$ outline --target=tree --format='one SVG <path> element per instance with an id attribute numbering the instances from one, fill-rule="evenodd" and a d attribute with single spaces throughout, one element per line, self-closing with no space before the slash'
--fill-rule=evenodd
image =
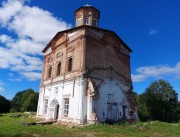
<path id="1" fill-rule="evenodd" d="M 10 101 L 8 100 L 4 97 L 0 95 L 0 113 L 8 113 L 10 110 Z"/>
<path id="2" fill-rule="evenodd" d="M 164 80 L 160 80 L 152 83 L 145 91 L 145 92 L 138 96 L 137 100 L 138 106 L 138 113 L 141 120 L 146 120 L 148 119 L 157 120 L 169 122 L 177 122 L 178 120 L 178 101 L 177 94 L 173 88 L 170 84 L 170 83 Z"/>
<path id="3" fill-rule="evenodd" d="M 31 94 L 30 94 L 27 99 L 23 102 L 22 106 L 21 111 L 36 111 L 37 110 L 38 98 L 39 95 L 38 92 L 36 92 Z"/>
<path id="4" fill-rule="evenodd" d="M 11 100 L 11 111 L 13 112 L 17 112 L 32 111 L 36 111 L 37 107 L 38 99 L 38 92 L 35 92 L 35 91 L 31 89 L 26 89 L 28 90 L 21 91 L 17 93 L 16 93 L 15 97 Z"/>
<path id="5" fill-rule="evenodd" d="M 150 119 L 150 112 L 147 106 L 147 99 L 145 95 L 144 96 L 144 92 L 143 94 L 139 95 L 136 96 L 136 100 L 138 105 L 138 115 L 141 121 L 148 121 L 146 120 Z"/>
<path id="6" fill-rule="evenodd" d="M 178 118 L 180 122 L 180 101 L 178 101 L 178 111 L 177 109 L 178 113 Z"/>

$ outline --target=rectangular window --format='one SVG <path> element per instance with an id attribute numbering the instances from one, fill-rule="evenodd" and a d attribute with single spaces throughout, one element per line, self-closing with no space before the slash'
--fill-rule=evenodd
<path id="1" fill-rule="evenodd" d="M 97 27 L 97 22 L 94 18 L 93 20 L 93 26 L 96 27 Z"/>
<path id="2" fill-rule="evenodd" d="M 65 98 L 64 101 L 64 116 L 68 116 L 69 110 L 69 98 Z"/>
<path id="3" fill-rule="evenodd" d="M 81 24 L 81 18 L 79 18 L 77 22 L 77 26 L 80 26 Z"/>
<path id="4" fill-rule="evenodd" d="M 47 114 L 48 103 L 48 99 L 45 99 L 44 102 L 44 114 Z"/>
<path id="5" fill-rule="evenodd" d="M 72 71 L 73 59 L 72 57 L 68 59 L 68 67 L 67 71 L 69 72 Z"/>
<path id="6" fill-rule="evenodd" d="M 51 78 L 52 68 L 52 66 L 49 66 L 48 71 L 48 77 L 46 78 Z"/>
<path id="7" fill-rule="evenodd" d="M 60 61 L 57 65 L 56 76 L 59 76 L 61 73 L 61 63 Z"/>
<path id="8" fill-rule="evenodd" d="M 86 17 L 85 20 L 85 25 L 89 25 L 89 17 Z"/>

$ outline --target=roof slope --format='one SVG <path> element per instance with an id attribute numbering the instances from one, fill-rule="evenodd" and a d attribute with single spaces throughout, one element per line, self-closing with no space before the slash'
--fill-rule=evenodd
<path id="1" fill-rule="evenodd" d="M 56 36 L 57 38 L 59 34 L 66 33 L 70 32 L 75 30 L 82 29 L 90 28 L 96 30 L 104 31 L 113 33 L 120 41 L 121 42 L 122 42 L 125 47 L 131 52 L 132 52 L 132 51 L 124 41 L 113 31 L 104 29 L 91 26 L 86 25 L 82 25 L 82 26 L 77 27 L 62 31 L 58 32 L 51 40 L 46 46 L 43 50 L 42 52 L 44 53 L 51 45 L 52 42 L 55 38 L 56 40 Z"/>

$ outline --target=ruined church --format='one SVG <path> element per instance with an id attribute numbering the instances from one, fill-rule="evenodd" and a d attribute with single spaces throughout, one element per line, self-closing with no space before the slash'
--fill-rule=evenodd
<path id="1" fill-rule="evenodd" d="M 138 119 L 136 102 L 132 94 L 132 86 L 130 66 L 130 54 L 132 51 L 114 31 L 99 28 L 100 11 L 94 7 L 89 5 L 81 6 L 81 7 L 74 12 L 75 16 L 75 28 L 70 29 L 58 32 L 47 45 L 43 50 L 44 56 L 44 60 L 42 78 L 40 86 L 39 97 L 37 111 L 37 117 L 50 120 L 50 119 L 64 122 L 68 122 L 80 124 L 85 124 L 99 122 L 116 122 L 123 119 L 132 120 Z"/>

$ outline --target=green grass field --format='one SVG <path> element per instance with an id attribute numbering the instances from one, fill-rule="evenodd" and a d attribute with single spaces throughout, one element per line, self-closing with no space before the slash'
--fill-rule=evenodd
<path id="1" fill-rule="evenodd" d="M 34 120 L 29 118 L 28 114 L 24 114 L 19 117 L 9 117 L 13 115 L 12 113 L 9 114 L 5 114 L 1 116 L 0 117 L 0 137 L 60 137 L 58 136 L 67 137 L 180 137 L 180 123 L 166 123 L 157 121 L 147 122 L 146 123 L 142 122 L 138 122 L 135 124 L 131 124 L 131 125 L 124 123 L 112 125 L 106 125 L 100 124 L 92 125 L 81 127 L 69 128 L 65 126 L 55 124 L 49 125 L 39 125 L 25 126 L 19 123 L 24 122 L 32 122 L 36 120 Z"/>

